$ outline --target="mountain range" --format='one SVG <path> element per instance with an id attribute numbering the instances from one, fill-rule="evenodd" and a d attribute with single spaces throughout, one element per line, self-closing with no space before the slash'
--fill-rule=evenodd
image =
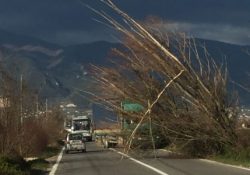
<path id="1" fill-rule="evenodd" d="M 0 30 L 0 60 L 3 66 L 14 78 L 18 79 L 21 74 L 29 86 L 38 93 L 40 99 L 48 98 L 51 104 L 63 101 L 72 101 L 81 106 L 85 106 L 89 105 L 88 96 L 81 91 L 87 91 L 93 88 L 93 80 L 90 73 L 90 64 L 104 66 L 109 64 L 108 57 L 111 48 L 122 46 L 120 44 L 103 41 L 67 46 L 63 46 L 51 43 L 32 37 L 15 34 L 4 30 Z M 246 86 L 250 87 L 249 79 L 250 63 L 250 55 L 248 55 L 246 51 L 250 51 L 250 46 L 242 46 L 213 41 L 197 39 L 201 43 L 205 43 L 208 52 L 215 58 L 226 59 L 228 65 L 230 80 Z M 242 104 L 246 105 L 250 105 L 250 93 L 245 91 L 235 84 L 231 84 L 231 89 L 237 89 L 240 95 Z"/>

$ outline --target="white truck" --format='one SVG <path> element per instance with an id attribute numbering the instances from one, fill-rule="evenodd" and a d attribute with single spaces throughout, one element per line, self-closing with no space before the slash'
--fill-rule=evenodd
<path id="1" fill-rule="evenodd" d="M 72 116 L 70 119 L 70 126 L 67 126 L 67 128 L 64 128 L 70 133 L 81 133 L 86 140 L 87 141 L 92 141 L 93 129 L 92 122 L 91 118 L 86 115 L 81 115 L 83 116 Z"/>

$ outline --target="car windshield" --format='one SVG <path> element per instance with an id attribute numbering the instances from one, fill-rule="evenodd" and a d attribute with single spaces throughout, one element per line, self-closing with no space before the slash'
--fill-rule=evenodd
<path id="1" fill-rule="evenodd" d="M 69 136 L 69 140 L 82 140 L 82 135 L 80 134 L 70 134 Z"/>

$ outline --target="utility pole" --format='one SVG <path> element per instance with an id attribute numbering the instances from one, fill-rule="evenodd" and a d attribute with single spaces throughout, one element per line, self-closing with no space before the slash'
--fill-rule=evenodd
<path id="1" fill-rule="evenodd" d="M 20 140 L 19 151 L 22 156 L 23 150 L 23 146 L 22 148 L 23 140 L 23 76 L 21 73 L 20 78 L 20 119 L 19 134 L 21 139 Z"/>
<path id="2" fill-rule="evenodd" d="M 46 97 L 45 108 L 46 108 L 45 111 L 45 117 L 47 118 L 48 105 L 48 99 Z"/>
<path id="3" fill-rule="evenodd" d="M 37 93 L 36 104 L 36 111 L 38 116 L 39 108 L 39 101 L 38 103 L 39 99 L 38 95 Z"/>
<path id="4" fill-rule="evenodd" d="M 21 128 L 23 124 L 23 76 L 21 73 L 20 78 L 20 123 L 21 127 L 20 125 Z"/>
<path id="5" fill-rule="evenodd" d="M 38 103 L 39 99 L 38 94 L 36 94 L 36 115 L 35 115 L 37 119 L 39 116 L 39 101 Z"/>

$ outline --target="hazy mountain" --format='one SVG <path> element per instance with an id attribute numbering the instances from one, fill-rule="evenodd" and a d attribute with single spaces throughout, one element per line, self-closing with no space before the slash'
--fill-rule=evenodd
<path id="1" fill-rule="evenodd" d="M 48 48 L 54 49 L 59 48 L 61 47 L 56 44 L 50 43 L 36 38 L 24 35 L 17 34 L 13 33 L 0 29 L 0 44 L 14 44 L 16 46 L 22 46 L 31 44 L 34 45 L 46 46 Z"/>
<path id="2" fill-rule="evenodd" d="M 205 40 L 198 40 L 198 43 L 205 45 L 209 53 L 217 62 L 217 63 L 221 63 L 226 64 L 228 68 L 229 76 L 230 90 L 237 91 L 239 91 L 238 92 L 240 96 L 240 100 L 241 104 L 243 104 L 250 105 L 250 92 L 248 92 L 242 88 L 240 87 L 242 86 L 250 88 L 250 56 L 249 52 L 250 50 L 250 46 L 242 46 L 225 43 L 215 41 Z"/>
<path id="3" fill-rule="evenodd" d="M 49 101 L 54 102 L 67 99 L 75 101 L 80 105 L 87 105 L 88 101 L 86 100 L 87 96 L 80 92 L 79 89 L 84 90 L 93 89 L 93 83 L 89 70 L 90 64 L 101 65 L 109 65 L 108 58 L 107 60 L 111 48 L 116 47 L 120 47 L 120 44 L 110 43 L 102 41 L 86 44 L 74 45 L 66 47 L 47 42 L 34 38 L 15 34 L 1 30 L 0 31 L 0 60 L 7 70 L 16 78 L 23 74 L 24 80 L 27 81 L 31 88 L 38 91 L 40 98 L 49 98 Z M 242 46 L 234 45 L 213 41 L 198 40 L 199 43 L 205 43 L 206 47 L 213 57 L 220 61 L 225 58 L 227 61 L 231 79 L 237 82 L 245 85 L 249 85 L 247 76 L 250 66 L 250 56 L 246 55 L 246 50 L 250 50 L 250 46 Z M 241 90 L 242 102 L 250 104 L 250 95 Z"/>
<path id="4" fill-rule="evenodd" d="M 25 82 L 27 82 L 30 88 L 38 92 L 41 99 L 48 98 L 50 102 L 55 102 L 67 99 L 76 101 L 81 105 L 87 105 L 87 100 L 82 97 L 79 97 L 79 89 L 91 89 L 91 78 L 89 74 L 89 65 L 94 64 L 103 65 L 108 63 L 106 57 L 110 49 L 118 44 L 114 44 L 105 42 L 99 42 L 65 47 L 43 41 L 35 38 L 23 36 L 0 30 L 0 59 L 2 64 L 11 75 L 14 78 L 18 80 L 22 74 Z"/>
<path id="5" fill-rule="evenodd" d="M 69 46 L 65 48 L 65 56 L 68 58 L 73 58 L 74 61 L 86 64 L 90 64 L 89 63 L 97 65 L 104 65 L 109 64 L 108 56 L 109 56 L 111 48 L 115 48 L 120 47 L 122 46 L 120 44 L 105 42 L 107 41 L 97 41 L 99 42 L 95 42 L 86 44 L 75 45 Z"/>

